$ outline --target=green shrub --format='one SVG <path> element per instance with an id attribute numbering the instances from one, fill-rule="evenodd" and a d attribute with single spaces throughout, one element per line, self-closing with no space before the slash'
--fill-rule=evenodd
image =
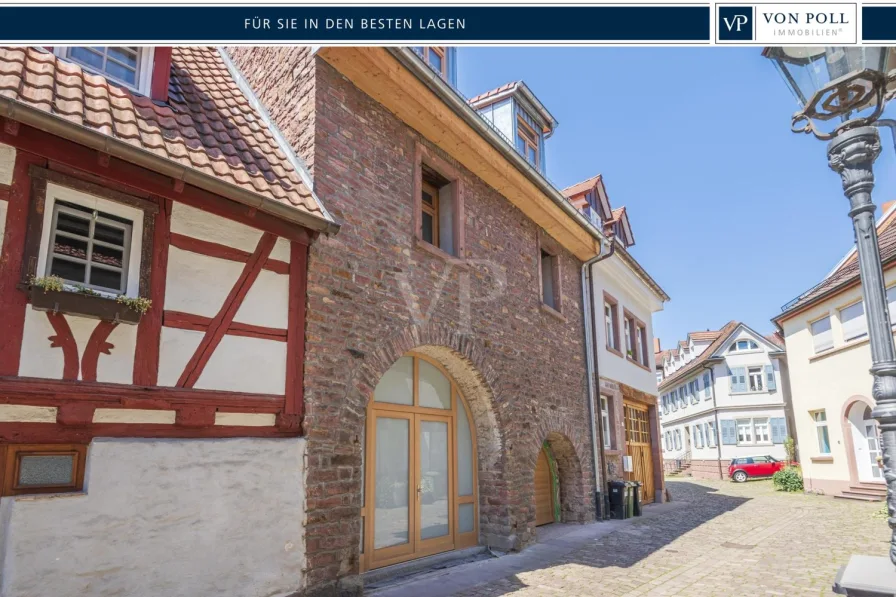
<path id="1" fill-rule="evenodd" d="M 774 473 L 772 480 L 774 485 L 777 490 L 788 492 L 799 492 L 803 491 L 803 479 L 800 467 L 788 466 Z"/>

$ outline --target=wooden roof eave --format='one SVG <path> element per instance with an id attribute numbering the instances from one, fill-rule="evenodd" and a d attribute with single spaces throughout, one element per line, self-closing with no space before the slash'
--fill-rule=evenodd
<path id="1" fill-rule="evenodd" d="M 473 127 L 480 117 L 465 101 L 462 106 L 451 106 L 445 97 L 441 97 L 432 89 L 447 84 L 440 80 L 424 81 L 425 74 L 414 72 L 396 56 L 396 52 L 405 61 L 415 60 L 422 68 L 428 68 L 415 56 L 409 57 L 401 54 L 401 48 L 347 47 L 327 47 L 319 50 L 318 55 L 363 91 L 424 137 L 444 150 L 453 158 L 500 193 L 528 217 L 579 259 L 585 261 L 599 254 L 606 237 L 555 188 L 529 166 L 521 156 L 494 133 L 495 139 Z M 432 79 L 439 79 L 435 73 L 431 73 Z"/>

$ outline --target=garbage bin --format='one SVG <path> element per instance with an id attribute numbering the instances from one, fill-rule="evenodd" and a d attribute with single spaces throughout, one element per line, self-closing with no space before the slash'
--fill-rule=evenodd
<path id="1" fill-rule="evenodd" d="M 635 481 L 633 491 L 634 489 L 633 502 L 633 512 L 634 516 L 642 516 L 642 497 L 641 493 L 642 489 L 642 483 L 638 481 Z"/>
<path id="2" fill-rule="evenodd" d="M 626 514 L 625 518 L 629 518 L 634 516 L 634 488 L 634 483 L 629 481 L 625 482 L 626 488 Z"/>
<path id="3" fill-rule="evenodd" d="M 614 519 L 621 519 L 626 518 L 626 487 L 624 482 L 618 481 L 610 481 L 609 484 L 610 517 Z"/>

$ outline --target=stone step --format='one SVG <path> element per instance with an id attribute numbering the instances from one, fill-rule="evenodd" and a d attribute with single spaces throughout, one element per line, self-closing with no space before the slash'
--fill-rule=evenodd
<path id="1" fill-rule="evenodd" d="M 859 486 L 850 486 L 848 493 L 852 493 L 884 498 L 886 497 L 886 487 L 877 487 L 865 485 L 861 485 Z"/>
<path id="2" fill-rule="evenodd" d="M 834 496 L 835 498 L 869 502 L 880 502 L 885 499 L 885 495 L 871 495 L 863 493 L 859 493 L 850 491 L 844 491 L 840 494 Z"/>

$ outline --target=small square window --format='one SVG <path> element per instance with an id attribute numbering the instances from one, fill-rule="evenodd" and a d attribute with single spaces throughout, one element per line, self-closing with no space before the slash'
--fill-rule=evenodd
<path id="1" fill-rule="evenodd" d="M 6 465 L 3 483 L 3 495 L 12 495 L 80 491 L 83 486 L 83 477 L 85 465 L 86 445 L 10 445 L 3 447 L 6 451 Z"/>
<path id="2" fill-rule="evenodd" d="M 71 284 L 118 294 L 126 292 L 130 244 L 133 222 L 117 216 L 63 201 L 55 201 L 50 233 L 50 243 L 47 254 L 46 275 L 58 276 Z"/>

